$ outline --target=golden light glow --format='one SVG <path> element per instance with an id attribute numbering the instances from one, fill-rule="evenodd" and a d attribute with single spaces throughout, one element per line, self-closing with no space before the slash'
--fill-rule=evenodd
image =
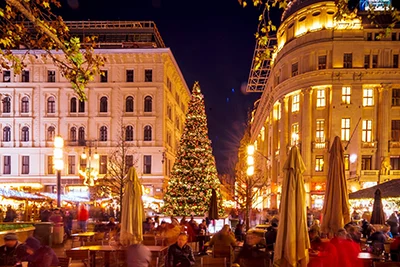
<path id="1" fill-rule="evenodd" d="M 64 146 L 64 141 L 62 137 L 60 136 L 56 136 L 54 139 L 54 147 L 57 148 L 63 148 Z"/>
<path id="2" fill-rule="evenodd" d="M 248 155 L 247 160 L 247 164 L 250 165 L 254 165 L 254 157 L 252 155 Z"/>
<path id="3" fill-rule="evenodd" d="M 315 188 L 317 191 L 321 190 L 322 188 L 322 186 L 320 185 L 316 185 Z"/>
<path id="4" fill-rule="evenodd" d="M 86 153 L 84 151 L 81 155 L 82 160 L 83 159 L 86 159 L 87 157 Z"/>
<path id="5" fill-rule="evenodd" d="M 254 166 L 249 166 L 247 169 L 247 175 L 250 176 L 254 175 Z"/>
<path id="6" fill-rule="evenodd" d="M 11 188 L 26 187 L 30 187 L 34 189 L 39 189 L 43 188 L 43 185 L 39 183 L 9 183 L 11 184 L 4 183 L 0 183 L 0 188 L 7 188 L 5 189 Z"/>
<path id="7" fill-rule="evenodd" d="M 255 150 L 255 146 L 253 145 L 248 145 L 247 150 L 247 154 L 250 155 L 254 155 Z"/>
<path id="8" fill-rule="evenodd" d="M 94 155 L 94 159 L 97 160 L 99 159 L 99 154 L 96 152 Z"/>
<path id="9" fill-rule="evenodd" d="M 54 159 L 54 168 L 57 170 L 62 170 L 64 166 L 63 161 L 62 159 Z"/>
<path id="10" fill-rule="evenodd" d="M 54 158 L 57 159 L 62 159 L 63 155 L 63 151 L 62 148 L 54 148 L 53 153 Z"/>

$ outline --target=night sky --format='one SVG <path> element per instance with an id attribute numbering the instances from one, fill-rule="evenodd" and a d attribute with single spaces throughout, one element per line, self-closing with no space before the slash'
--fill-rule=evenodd
<path id="1" fill-rule="evenodd" d="M 236 0 L 197 1 L 185 0 L 67 0 L 62 0 L 62 10 L 55 9 L 54 13 L 63 15 L 64 20 L 151 20 L 155 22 L 165 43 L 172 51 L 188 85 L 191 90 L 195 80 L 199 81 L 205 98 L 206 110 L 208 118 L 209 133 L 219 173 L 227 173 L 233 171 L 233 163 L 237 155 L 237 149 L 244 130 L 247 115 L 255 100 L 262 96 L 258 93 L 244 94 L 244 90 L 246 86 L 253 55 L 255 43 L 254 34 L 257 27 L 259 11 L 255 8 L 251 7 L 242 8 Z"/>

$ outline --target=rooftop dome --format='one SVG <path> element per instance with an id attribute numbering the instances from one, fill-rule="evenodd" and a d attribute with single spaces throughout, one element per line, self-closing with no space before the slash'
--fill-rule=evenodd
<path id="1" fill-rule="evenodd" d="M 321 2 L 334 2 L 334 0 L 292 0 L 288 5 L 288 6 L 283 13 L 281 21 L 283 21 L 289 17 L 291 15 L 303 8 L 310 5 Z"/>

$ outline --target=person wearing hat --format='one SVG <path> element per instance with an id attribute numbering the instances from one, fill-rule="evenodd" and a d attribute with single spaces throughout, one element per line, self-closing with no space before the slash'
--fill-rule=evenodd
<path id="1" fill-rule="evenodd" d="M 0 247 L 0 266 L 14 266 L 17 262 L 21 260 L 27 256 L 26 250 L 23 244 L 20 242 L 18 240 L 16 233 L 10 232 L 4 235 L 4 245 Z"/>
<path id="2" fill-rule="evenodd" d="M 25 242 L 26 251 L 29 255 L 27 256 L 25 260 L 28 261 L 28 267 L 44 267 L 57 266 L 59 265 L 59 261 L 53 249 L 48 246 L 42 246 L 39 240 L 33 237 L 28 237 Z"/>

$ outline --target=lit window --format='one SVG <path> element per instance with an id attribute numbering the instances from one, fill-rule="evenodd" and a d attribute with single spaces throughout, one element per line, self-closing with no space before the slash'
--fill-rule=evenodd
<path id="1" fill-rule="evenodd" d="M 50 174 L 55 174 L 53 160 L 53 155 L 48 155 L 47 160 L 47 173 Z"/>
<path id="2" fill-rule="evenodd" d="M 342 103 L 345 104 L 350 104 L 351 102 L 351 87 L 342 87 Z"/>
<path id="3" fill-rule="evenodd" d="M 372 140 L 372 120 L 363 120 L 362 123 L 362 142 L 371 142 Z"/>
<path id="4" fill-rule="evenodd" d="M 317 101 L 316 106 L 319 107 L 324 107 L 326 106 L 325 89 L 318 89 L 317 92 Z"/>
<path id="5" fill-rule="evenodd" d="M 319 143 L 325 142 L 324 125 L 324 119 L 320 119 L 316 121 L 316 142 Z"/>
<path id="6" fill-rule="evenodd" d="M 342 118 L 341 127 L 341 137 L 342 141 L 349 141 L 350 137 L 350 118 Z"/>
<path id="7" fill-rule="evenodd" d="M 323 172 L 324 168 L 324 156 L 322 155 L 318 155 L 317 157 L 316 155 L 315 162 L 315 171 L 318 172 Z"/>
<path id="8" fill-rule="evenodd" d="M 374 102 L 373 104 L 373 89 L 371 88 L 365 88 L 363 91 L 363 106 L 373 106 Z"/>
<path id="9" fill-rule="evenodd" d="M 349 158 L 349 154 L 345 154 L 344 156 L 344 160 L 345 170 L 347 171 L 349 170 L 350 162 Z"/>
<path id="10" fill-rule="evenodd" d="M 292 133 L 291 137 L 292 145 L 297 145 L 299 140 L 299 125 L 298 123 L 294 123 L 293 125 L 292 123 Z"/>
<path id="11" fill-rule="evenodd" d="M 299 111 L 300 103 L 300 96 L 298 93 L 297 95 L 293 95 L 292 100 L 292 112 L 297 112 Z"/>

